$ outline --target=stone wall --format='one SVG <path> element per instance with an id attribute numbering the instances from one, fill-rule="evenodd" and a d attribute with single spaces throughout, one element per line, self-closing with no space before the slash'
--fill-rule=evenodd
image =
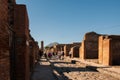
<path id="1" fill-rule="evenodd" d="M 102 61 L 103 59 L 103 40 L 105 37 L 104 36 L 100 36 L 99 39 L 99 44 L 98 49 L 99 53 L 98 51 L 99 55 L 98 56 L 99 62 L 100 63 L 104 62 Z"/>
<path id="2" fill-rule="evenodd" d="M 84 59 L 85 57 L 85 53 L 84 55 L 85 51 L 86 51 L 84 45 L 85 47 L 84 42 L 83 40 L 79 49 L 79 53 L 80 57 L 79 55 L 80 59 Z"/>
<path id="3" fill-rule="evenodd" d="M 29 41 L 30 39 L 29 34 L 30 36 L 29 29 L 29 21 L 27 13 L 26 6 L 24 5 L 17 5 L 15 1 L 16 0 L 0 0 L 0 80 L 11 80 L 15 79 L 16 80 L 30 80 L 30 61 L 29 57 L 30 53 L 29 51 L 30 51 Z M 34 43 L 34 49 L 33 53 L 35 54 L 39 50 L 38 43 L 37 45 L 35 41 Z M 32 60 L 35 60 L 37 56 L 38 55 L 31 55 L 35 58 Z M 14 38 L 13 40 L 13 35 L 15 35 Z M 34 64 L 35 63 L 31 64 L 34 65 Z M 14 45 L 12 44 L 15 43 Z M 13 47 L 14 46 L 16 47 Z M 13 49 L 15 50 L 12 50 Z"/>
<path id="4" fill-rule="evenodd" d="M 111 44 L 112 52 L 111 50 L 112 54 L 111 52 L 112 61 L 112 65 L 120 65 L 120 60 L 119 62 L 120 58 L 120 39 L 116 39 L 117 40 L 113 39 L 111 40 Z M 118 37 L 120 38 L 120 36 Z"/>
<path id="5" fill-rule="evenodd" d="M 39 54 L 39 49 L 38 42 L 36 41 L 34 41 L 34 49 L 35 61 L 36 63 L 36 59 L 37 61 L 39 59 L 39 55 L 38 52 Z"/>
<path id="6" fill-rule="evenodd" d="M 119 51 L 120 47 L 120 36 L 116 36 L 110 35 L 112 36 L 100 36 L 99 39 L 99 62 L 100 64 L 109 65 L 120 65 L 119 58 L 120 60 L 120 49 Z"/>
<path id="7" fill-rule="evenodd" d="M 30 77 L 30 71 L 29 56 L 29 24 L 27 12 L 26 7 L 25 5 L 15 5 L 14 12 L 14 28 L 16 35 L 15 33 L 16 37 L 16 79 L 19 80 L 31 80 L 29 79 Z"/>
<path id="8" fill-rule="evenodd" d="M 40 55 L 38 55 L 39 51 L 39 47 L 37 41 L 36 43 L 32 37 L 29 43 L 29 47 L 30 49 L 29 53 L 30 63 L 30 70 L 32 73 L 35 66 L 35 64 L 39 58 L 38 56 Z"/>
<path id="9" fill-rule="evenodd" d="M 8 22 L 8 1 L 6 0 L 0 0 L 0 80 L 10 80 L 10 60 L 9 45 L 9 37 Z"/>
<path id="10" fill-rule="evenodd" d="M 80 46 L 75 46 L 71 48 L 72 56 L 73 57 L 77 57 L 78 59 L 80 55 L 79 54 L 79 50 Z"/>
<path id="11" fill-rule="evenodd" d="M 94 32 L 88 32 L 90 33 L 86 33 L 82 42 L 80 49 L 80 58 L 83 59 L 97 59 L 98 57 L 98 40 L 99 34 L 98 34 Z"/>
<path id="12" fill-rule="evenodd" d="M 70 51 L 72 47 L 80 45 L 80 43 L 73 43 L 71 44 L 67 44 L 64 46 L 64 50 L 65 56 L 69 56 L 69 51 Z"/>
<path id="13" fill-rule="evenodd" d="M 56 52 L 60 51 L 64 51 L 64 48 L 65 44 L 56 44 L 58 45 L 54 45 L 53 48 L 55 50 L 52 50 Z"/>

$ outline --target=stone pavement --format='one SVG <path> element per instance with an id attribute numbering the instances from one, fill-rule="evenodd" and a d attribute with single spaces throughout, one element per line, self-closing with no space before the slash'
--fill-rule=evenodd
<path id="1" fill-rule="evenodd" d="M 31 80 L 56 80 L 51 67 L 50 66 L 49 60 L 48 62 L 45 58 L 41 58 L 43 59 L 39 59 L 41 60 L 37 63 L 33 72 L 33 74 L 31 78 Z"/>
<path id="2" fill-rule="evenodd" d="M 107 66 L 100 64 L 99 64 L 95 62 L 84 60 L 82 60 L 78 58 L 72 58 L 70 59 L 69 57 L 65 57 L 71 60 L 73 60 L 77 61 L 77 63 L 81 62 L 87 65 L 87 68 L 99 71 L 99 72 L 104 73 L 117 78 L 120 79 L 120 66 Z"/>
<path id="3" fill-rule="evenodd" d="M 47 60 L 43 58 L 41 59 L 40 60 L 36 65 L 32 76 L 32 80 L 120 80 L 120 66 L 115 67 L 113 66 L 105 66 L 97 63 L 93 61 L 93 62 L 85 60 L 81 60 L 78 58 L 73 58 L 65 57 L 65 59 L 64 60 L 54 59 Z M 76 63 L 71 63 L 72 60 L 75 60 Z"/>
<path id="4" fill-rule="evenodd" d="M 89 65 L 89 62 L 85 61 L 82 61 L 77 58 L 71 58 L 71 59 L 66 57 L 64 60 L 50 60 L 51 65 L 55 73 L 53 73 L 57 75 L 57 80 L 120 80 L 118 77 L 112 76 L 110 74 L 113 74 L 113 72 L 109 72 L 109 71 L 109 69 L 108 70 L 108 71 L 104 70 L 102 70 L 106 68 L 110 68 L 109 67 L 103 66 L 96 67 L 97 63 L 96 65 L 93 63 L 91 61 Z M 71 60 L 73 60 L 77 61 L 76 63 L 72 63 Z M 97 68 L 101 68 L 101 71 L 97 69 Z M 106 75 L 104 71 L 108 72 L 106 73 Z M 109 75 L 107 74 L 109 73 Z"/>

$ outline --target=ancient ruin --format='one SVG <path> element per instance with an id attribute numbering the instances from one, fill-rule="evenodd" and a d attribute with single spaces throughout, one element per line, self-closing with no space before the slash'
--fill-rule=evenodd
<path id="1" fill-rule="evenodd" d="M 54 50 L 52 51 L 56 52 L 60 51 L 64 51 L 64 48 L 65 44 L 58 44 L 53 46 Z"/>
<path id="2" fill-rule="evenodd" d="M 86 33 L 83 40 L 81 44 L 80 51 L 80 59 L 97 59 L 98 57 L 98 42 L 99 34 L 98 34 L 94 32 L 90 32 Z"/>
<path id="3" fill-rule="evenodd" d="M 0 3 L 0 45 L 0 73 L 3 73 L 1 74 L 0 75 L 0 80 L 30 80 L 30 70 L 31 72 L 35 64 L 36 57 L 38 56 L 37 53 L 37 52 L 39 49 L 38 44 L 36 44 L 36 40 L 35 42 L 30 35 L 29 24 L 29 20 L 27 10 L 25 5 L 20 5 L 16 4 L 15 0 L 11 0 L 5 1 L 7 0 L 1 0 Z M 37 56 L 35 56 L 36 54 Z"/>
<path id="4" fill-rule="evenodd" d="M 71 43 L 73 44 L 67 44 L 64 46 L 64 50 L 65 56 L 69 56 L 69 53 L 72 47 L 77 46 L 81 45 L 80 44 L 79 42 L 74 43 L 76 42 Z"/>
<path id="5" fill-rule="evenodd" d="M 106 65 L 120 65 L 119 58 L 120 60 L 120 49 L 119 51 L 120 45 L 120 36 L 118 35 L 102 35 L 104 36 L 100 36 L 99 39 L 99 63 Z"/>
<path id="6" fill-rule="evenodd" d="M 9 45 L 10 47 L 9 42 L 9 30 L 8 26 L 9 28 L 8 17 L 9 17 L 8 10 L 8 4 L 9 6 L 8 1 L 4 0 L 0 0 L 0 79 L 3 80 L 9 80 L 10 78 L 10 72 L 9 74 L 10 70 L 10 56 Z"/>
<path id="7" fill-rule="evenodd" d="M 81 45 L 76 45 L 78 46 L 75 46 L 71 48 L 72 56 L 73 57 L 79 58 L 80 54 L 79 53 L 79 49 Z"/>

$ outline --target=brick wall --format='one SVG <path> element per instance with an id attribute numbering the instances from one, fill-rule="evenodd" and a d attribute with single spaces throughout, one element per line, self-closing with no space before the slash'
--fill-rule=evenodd
<path id="1" fill-rule="evenodd" d="M 29 24 L 27 12 L 26 7 L 25 5 L 15 5 L 14 12 L 14 28 L 16 35 L 16 79 L 19 80 L 29 80 L 30 76 L 30 72 L 29 57 Z"/>
<path id="2" fill-rule="evenodd" d="M 8 2 L 5 0 L 0 0 L 0 80 L 10 80 L 10 61 L 9 46 L 9 37 L 8 22 Z"/>
<path id="3" fill-rule="evenodd" d="M 112 52 L 111 50 L 111 54 L 112 60 L 111 58 L 112 62 L 112 65 L 120 65 L 120 60 L 119 62 L 120 58 L 120 39 L 116 39 L 117 40 L 113 39 L 115 40 L 112 39 L 111 44 Z M 120 36 L 118 37 L 120 38 Z"/>
<path id="4" fill-rule="evenodd" d="M 98 34 L 94 32 L 88 32 L 90 33 L 86 33 L 82 42 L 82 44 L 80 48 L 80 58 L 83 59 L 97 59 L 98 57 L 98 40 L 99 34 Z"/>
<path id="5" fill-rule="evenodd" d="M 63 52 L 64 50 L 64 48 L 65 44 L 56 44 L 58 45 L 54 45 L 53 48 L 54 50 L 53 51 L 57 52 L 62 50 Z"/>
<path id="6" fill-rule="evenodd" d="M 14 73 L 13 69 L 11 69 L 14 65 L 15 73 L 15 79 L 18 80 L 30 80 L 30 72 L 29 55 L 29 34 L 30 36 L 29 29 L 29 22 L 26 7 L 25 5 L 16 5 L 16 4 L 15 0 L 12 2 L 9 0 L 0 0 L 0 80 L 7 80 L 14 79 L 10 77 L 13 77 Z M 16 41 L 15 40 L 16 45 L 15 53 L 15 63 L 13 64 L 11 59 L 13 58 L 10 53 L 11 49 L 10 48 L 11 46 L 9 45 L 11 41 L 9 43 L 9 40 L 13 40 L 11 38 L 12 36 L 10 35 L 11 29 L 7 27 L 12 24 L 13 31 L 15 31 L 15 35 Z M 35 45 L 34 52 L 32 53 L 36 53 L 36 52 L 39 48 L 35 41 Z M 9 3 L 12 7 L 8 7 Z M 33 56 L 34 58 L 36 57 L 34 56 Z M 12 71 L 12 75 L 11 73 Z M 13 10 L 10 10 L 11 9 Z"/>
<path id="7" fill-rule="evenodd" d="M 79 43 L 74 43 L 70 44 L 66 44 L 64 47 L 64 50 L 65 56 L 69 56 L 69 51 L 70 51 L 72 47 L 79 45 L 81 44 Z"/>
<path id="8" fill-rule="evenodd" d="M 120 36 L 111 35 L 107 36 L 103 35 L 105 36 L 100 36 L 99 39 L 99 63 L 106 65 L 120 65 L 119 58 L 120 60 L 120 49 L 119 51 L 120 47 Z"/>
<path id="9" fill-rule="evenodd" d="M 37 43 L 33 40 L 32 40 L 29 42 L 30 46 L 30 55 L 29 53 L 30 60 L 30 71 L 33 72 L 33 69 L 35 65 L 36 61 L 37 60 L 39 55 L 38 56 L 39 50 L 39 48 Z"/>
<path id="10" fill-rule="evenodd" d="M 79 50 L 80 46 L 75 46 L 71 48 L 72 56 L 72 57 L 76 57 L 79 58 Z"/>
<path id="11" fill-rule="evenodd" d="M 38 58 L 39 55 L 38 52 L 39 54 L 39 49 L 38 42 L 36 40 L 34 43 L 35 48 L 34 46 L 34 49 L 35 61 L 38 60 L 39 56 Z"/>
<path id="12" fill-rule="evenodd" d="M 35 62 L 35 58 L 34 49 L 35 45 L 34 47 L 34 42 L 32 41 L 28 43 L 30 44 L 30 52 L 29 56 L 30 60 L 30 70 L 32 73 L 33 69 Z"/>
<path id="13" fill-rule="evenodd" d="M 67 44 L 64 46 L 64 50 L 65 56 L 69 56 L 69 52 L 71 47 L 73 47 L 73 44 Z"/>

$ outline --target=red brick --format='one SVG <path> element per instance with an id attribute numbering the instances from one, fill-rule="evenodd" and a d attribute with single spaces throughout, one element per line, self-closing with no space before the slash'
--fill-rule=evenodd
<path id="1" fill-rule="evenodd" d="M 86 33 L 82 42 L 82 44 L 80 48 L 80 58 L 83 59 L 97 59 L 98 57 L 98 40 L 99 34 L 98 34 L 94 32 L 88 32 L 90 33 Z"/>
<path id="2" fill-rule="evenodd" d="M 19 80 L 29 80 L 30 78 L 30 70 L 29 55 L 29 33 L 30 35 L 29 30 L 29 23 L 28 19 L 27 10 L 25 5 L 15 5 L 14 12 L 14 28 L 16 35 L 16 66 L 17 64 L 16 69 L 16 79 Z"/>
<path id="3" fill-rule="evenodd" d="M 80 44 L 79 46 L 75 46 L 71 48 L 72 56 L 72 57 L 76 57 L 79 58 L 79 52 Z"/>
<path id="4" fill-rule="evenodd" d="M 119 58 L 120 60 L 120 50 L 119 52 L 120 46 L 120 36 L 115 35 L 111 35 L 107 36 L 103 35 L 105 36 L 101 36 L 99 39 L 99 44 L 102 44 L 100 45 L 99 46 L 99 63 L 103 64 L 104 65 L 120 65 Z"/>
<path id="5" fill-rule="evenodd" d="M 5 0 L 0 0 L 0 80 L 10 80 L 10 60 L 9 45 L 9 36 L 8 21 L 8 2 Z"/>

